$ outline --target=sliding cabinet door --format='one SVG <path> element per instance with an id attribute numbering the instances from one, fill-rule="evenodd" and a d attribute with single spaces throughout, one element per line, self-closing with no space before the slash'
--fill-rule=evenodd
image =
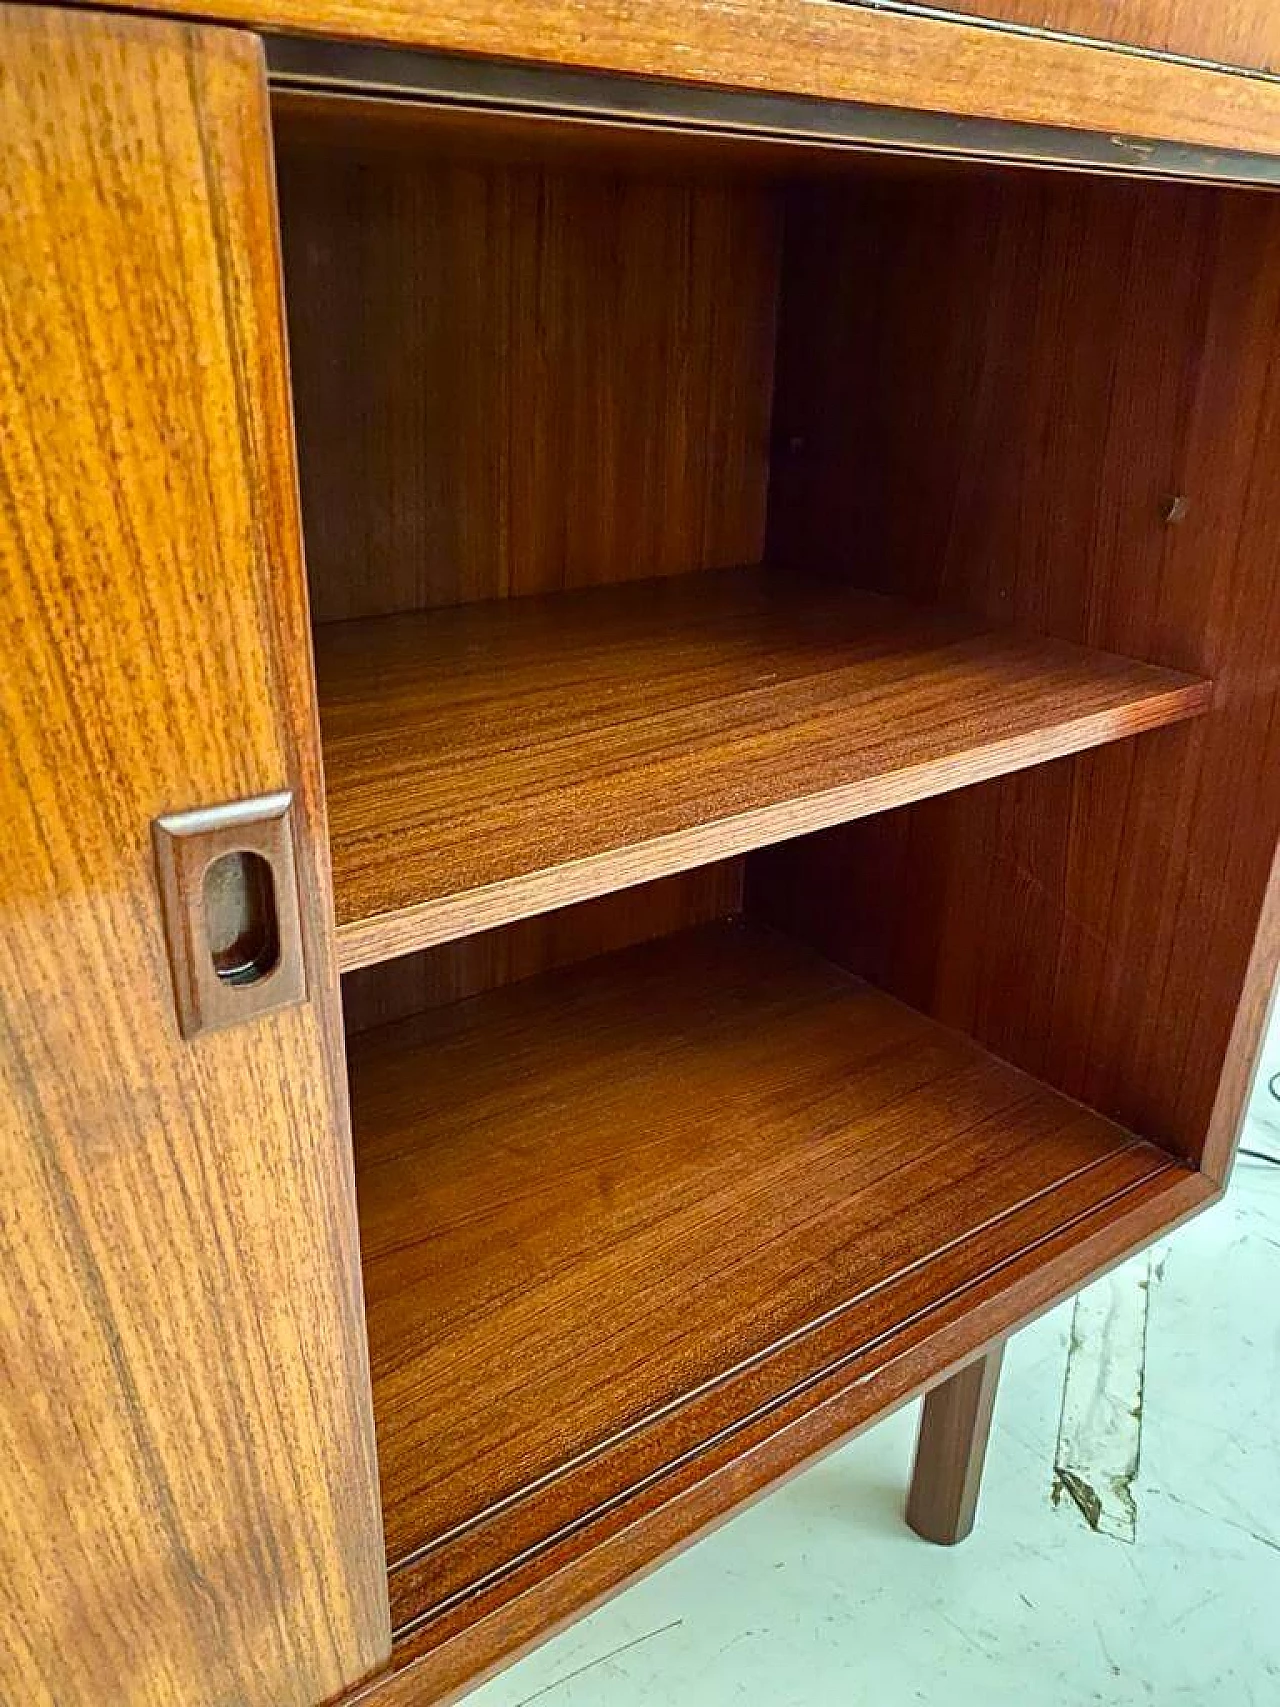
<path id="1" fill-rule="evenodd" d="M 377 1666 L 388 1650 L 387 1609 L 362 1313 L 323 816 L 280 306 L 268 116 L 259 43 L 236 31 L 22 7 L 0 7 L 0 1178 L 0 1700 L 11 1703 L 314 1706 Z M 181 1034 L 172 965 L 202 946 L 165 929 L 152 823 L 160 816 L 289 790 L 292 798 L 268 908 L 300 998 L 269 1004 L 235 978 L 232 940 L 213 969 L 219 1028 Z M 198 839 L 185 897 L 194 919 L 219 896 L 201 891 Z"/>

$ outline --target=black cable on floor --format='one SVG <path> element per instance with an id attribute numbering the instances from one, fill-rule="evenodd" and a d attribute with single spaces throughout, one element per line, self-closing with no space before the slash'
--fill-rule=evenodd
<path id="1" fill-rule="evenodd" d="M 1280 1166 L 1280 1157 L 1270 1153 L 1242 1147 L 1237 1152 L 1239 1156 L 1267 1163 L 1276 1166 Z M 1275 1100 L 1280 1101 L 1280 1071 L 1270 1077 L 1267 1088 L 1269 1093 Z"/>

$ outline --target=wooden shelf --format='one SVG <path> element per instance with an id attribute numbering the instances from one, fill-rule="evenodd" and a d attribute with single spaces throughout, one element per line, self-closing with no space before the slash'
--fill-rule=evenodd
<path id="1" fill-rule="evenodd" d="M 1040 762 L 1195 714 L 1209 702 L 1207 681 L 1058 642 L 1003 633 L 937 609 L 759 571 L 730 571 L 320 626 L 316 650 L 341 966 L 354 967 Z"/>
<path id="2" fill-rule="evenodd" d="M 458 1597 L 678 1463 L 686 1468 L 733 1431 L 820 1401 L 826 1382 L 866 1384 L 867 1405 L 885 1404 L 873 1382 L 968 1325 L 991 1332 L 1071 1284 L 1053 1265 L 1079 1246 L 1094 1268 L 1133 1241 L 1136 1208 L 1167 1222 L 1200 1179 L 1165 1154 L 780 936 L 740 924 L 706 927 L 498 991 L 352 1040 L 350 1058 L 365 1285 L 393 1610 L 398 1627 Z"/>

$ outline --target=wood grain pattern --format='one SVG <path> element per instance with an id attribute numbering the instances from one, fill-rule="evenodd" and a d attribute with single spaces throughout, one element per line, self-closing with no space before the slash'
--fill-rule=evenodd
<path id="1" fill-rule="evenodd" d="M 906 1515 L 907 1524 L 923 1538 L 942 1545 L 953 1545 L 967 1538 L 973 1529 L 1004 1350 L 1001 1342 L 927 1394 L 922 1409 Z"/>
<path id="2" fill-rule="evenodd" d="M 442 0 L 425 9 L 419 0 L 131 0 L 135 9 L 189 12 L 262 28 L 408 45 L 459 53 L 614 71 L 702 84 L 814 96 L 1267 152 L 1280 151 L 1280 88 L 1267 82 L 1049 38 L 1040 38 L 824 0 L 650 0 L 640 8 L 630 0 L 531 0 L 515 8 L 504 0 Z"/>
<path id="3" fill-rule="evenodd" d="M 1120 6 L 1113 0 L 946 0 L 945 10 L 962 15 L 995 20 L 1186 55 L 1225 64 L 1275 71 L 1280 68 L 1280 11 L 1271 0 L 1215 0 L 1211 6 L 1180 0 L 1127 0 Z M 900 0 L 909 7 L 914 0 Z"/>
<path id="4" fill-rule="evenodd" d="M 336 151 L 364 161 L 390 156 L 416 159 L 420 167 L 447 161 L 483 171 L 502 166 L 586 172 L 597 179 L 614 173 L 671 183 L 726 181 L 778 186 L 797 175 L 891 175 L 956 166 L 965 170 L 969 163 L 853 150 L 850 146 L 789 134 L 721 132 L 629 118 L 623 124 L 605 114 L 571 116 L 460 104 L 435 107 L 428 102 L 281 85 L 272 89 L 271 104 L 278 159 L 288 163 L 303 154 L 333 158 Z M 317 195 L 311 217 L 319 216 L 323 203 Z"/>
<path id="5" fill-rule="evenodd" d="M 1280 204 L 1263 195 L 992 176 L 935 190 L 925 184 L 846 198 L 824 191 L 798 197 L 790 211 L 778 388 L 779 435 L 803 438 L 808 452 L 775 470 L 769 544 L 778 561 L 866 581 L 870 563 L 884 589 L 948 601 L 1000 620 L 1214 677 L 1213 710 L 1193 725 L 947 798 L 757 862 L 755 904 L 858 971 L 1100 1110 L 1222 1175 L 1277 960 L 1273 859 L 1280 827 L 1279 530 L 1272 471 L 1280 451 Z M 839 914 L 812 902 L 835 887 L 848 901 Z M 1165 520 L 1176 496 L 1184 519 Z"/>
<path id="6" fill-rule="evenodd" d="M 320 628 L 316 646 L 341 958 L 347 967 L 710 860 L 1188 716 L 1207 703 L 1207 683 L 1125 660 L 1003 634 L 935 610 L 759 572 L 737 571 Z"/>
<path id="7" fill-rule="evenodd" d="M 318 622 L 759 561 L 763 548 L 780 219 L 776 196 L 756 185 L 440 158 L 430 146 L 379 152 L 363 123 L 347 127 L 344 147 L 311 148 L 280 132 L 284 247 L 309 577 Z"/>
<path id="8" fill-rule="evenodd" d="M 701 1456 L 709 1444 L 721 1443 L 784 1406 L 800 1407 L 822 1371 L 866 1378 L 891 1340 L 899 1353 L 921 1297 L 919 1283 L 935 1288 L 938 1299 L 964 1293 L 975 1283 L 973 1265 L 978 1256 L 991 1272 L 1102 1206 L 1123 1199 L 1149 1181 L 1174 1177 L 1168 1158 L 1147 1146 L 1090 1164 L 1086 1175 L 1059 1184 L 1023 1213 L 1006 1217 L 995 1207 L 997 1223 L 978 1251 L 967 1244 L 927 1259 L 923 1275 L 896 1274 L 862 1293 L 815 1328 L 709 1378 L 705 1386 L 627 1427 L 556 1472 L 399 1561 L 391 1576 L 393 1620 L 403 1633 L 412 1618 L 428 1614 L 442 1629 L 450 1625 L 477 1583 L 501 1581 L 516 1560 L 545 1556 L 585 1527 L 590 1514 L 627 1498 L 675 1464 Z M 886 1225 L 862 1231 L 891 1268 L 899 1248 L 908 1250 L 924 1222 L 913 1221 L 891 1234 Z M 912 1173 L 913 1189 L 939 1207 L 928 1167 Z M 1007 1184 L 1014 1191 L 1028 1178 L 1028 1170 L 1014 1166 Z M 737 1300 L 730 1292 L 720 1296 L 720 1311 L 732 1319 Z M 743 1265 L 749 1278 L 763 1266 L 758 1256 Z M 809 1204 L 802 1187 L 792 1184 L 799 1200 Z M 927 1106 L 916 1103 L 917 1112 L 933 1118 Z M 792 1255 L 798 1243 L 794 1235 L 786 1240 Z M 714 1201 L 724 1201 L 723 1179 Z"/>
<path id="9" fill-rule="evenodd" d="M 1089 1213 L 902 1334 L 900 1354 L 885 1362 L 878 1349 L 723 1438 L 506 1575 L 476 1592 L 463 1607 L 404 1632 L 393 1646 L 393 1670 L 358 1696 L 360 1707 L 408 1707 L 413 1702 L 450 1700 L 483 1675 L 530 1647 L 797 1470 L 971 1359 L 983 1346 L 1033 1316 L 1132 1251 L 1214 1201 L 1215 1189 L 1204 1177 L 1172 1167 Z"/>
<path id="10" fill-rule="evenodd" d="M 5 668 L 0 672 L 0 1164 L 5 1182 L 0 1241 L 0 1581 L 0 1698 L 15 1703 L 199 1707 L 236 1701 L 314 1707 L 368 1673 L 387 1653 L 388 1634 L 314 712 L 275 260 L 266 101 L 258 43 L 231 31 L 6 6 L 0 12 L 0 610 Z M 149 833 L 158 813 L 292 787 L 311 1002 L 185 1045 L 178 1032 Z"/>
<path id="11" fill-rule="evenodd" d="M 562 967 L 698 925 L 736 917 L 742 910 L 745 864 L 741 858 L 721 861 L 646 884 L 440 944 L 431 949 L 350 972 L 341 980 L 346 1037 Z"/>
<path id="12" fill-rule="evenodd" d="M 870 1367 L 904 1349 L 896 1337 L 1077 1221 L 1159 1177 L 1186 1175 L 1170 1159 L 782 939 L 735 925 L 705 928 L 490 994 L 353 1040 L 350 1062 L 375 1405 L 396 1623 L 438 1609 L 672 1464 L 774 1408 L 835 1368 Z"/>

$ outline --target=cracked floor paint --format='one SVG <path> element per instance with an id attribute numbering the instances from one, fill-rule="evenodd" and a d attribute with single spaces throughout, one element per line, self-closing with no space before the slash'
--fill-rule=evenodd
<path id="1" fill-rule="evenodd" d="M 1140 1466 L 1149 1296 L 1164 1257 L 1160 1247 L 1141 1264 L 1126 1264 L 1081 1294 L 1074 1304 L 1054 1464 L 1053 1500 L 1058 1504 L 1066 1495 L 1094 1531 L 1131 1543 L 1135 1540 L 1138 1512 L 1132 1488 Z"/>

